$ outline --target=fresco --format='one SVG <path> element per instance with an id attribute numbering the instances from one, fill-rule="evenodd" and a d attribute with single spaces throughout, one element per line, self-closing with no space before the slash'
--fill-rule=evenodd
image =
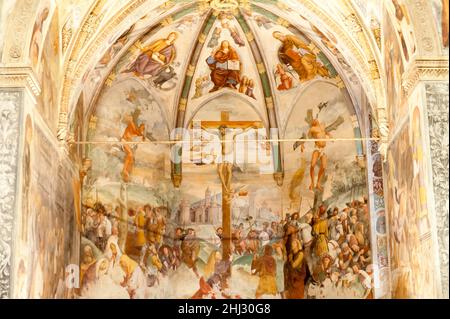
<path id="1" fill-rule="evenodd" d="M 205 39 L 205 44 L 201 49 L 198 45 L 199 52 L 195 62 L 197 64 L 189 90 L 185 121 L 187 121 L 201 105 L 212 99 L 224 94 L 237 93 L 243 97 L 242 101 L 246 100 L 251 104 L 255 106 L 260 114 L 264 114 L 264 96 L 260 78 L 251 47 L 239 21 L 232 15 L 223 13 L 214 18 L 210 18 L 213 23 L 210 30 Z"/>
<path id="2" fill-rule="evenodd" d="M 440 39 L 441 46 L 444 52 L 448 54 L 449 42 L 449 0 L 433 0 L 431 2 L 435 19 L 437 23 L 437 28 Z"/>
<path id="3" fill-rule="evenodd" d="M 402 128 L 388 149 L 388 159 L 386 167 L 388 182 L 392 187 L 387 191 L 388 217 L 391 222 L 389 229 L 390 234 L 389 241 L 392 272 L 392 293 L 394 298 L 423 298 L 427 296 L 438 296 L 437 281 L 435 277 L 435 260 L 431 238 L 431 225 L 430 214 L 427 207 L 428 197 L 425 185 L 427 164 L 423 156 L 424 142 L 420 133 L 423 122 L 423 118 L 420 102 L 423 98 L 419 89 L 410 97 L 410 111 L 409 120 Z"/>
<path id="4" fill-rule="evenodd" d="M 81 259 L 80 264 L 80 298 L 93 298 L 371 298 L 373 269 L 370 245 L 366 176 L 357 159 L 363 148 L 353 141 L 308 142 L 307 138 L 353 138 L 359 129 L 354 108 L 345 89 L 340 88 L 331 80 L 330 71 L 301 38 L 279 27 L 277 32 L 269 28 L 267 35 L 278 44 L 272 49 L 274 78 L 277 70 L 289 73 L 293 80 L 297 98 L 287 106 L 286 126 L 282 131 L 286 137 L 306 141 L 284 143 L 283 151 L 286 167 L 285 182 L 281 188 L 273 179 L 273 148 L 266 142 L 268 121 L 261 94 L 263 89 L 256 67 L 252 63 L 253 55 L 237 21 L 227 17 L 220 17 L 211 27 L 193 73 L 184 128 L 194 128 L 186 134 L 182 152 L 183 166 L 181 187 L 174 188 L 171 178 L 171 128 L 173 119 L 167 109 L 167 97 L 175 95 L 171 86 L 155 86 L 158 69 L 172 67 L 176 75 L 181 73 L 183 43 L 179 42 L 180 32 L 171 26 L 162 29 L 145 41 L 145 45 L 127 58 L 127 62 L 116 68 L 118 77 L 104 86 L 90 119 L 86 156 L 93 163 L 83 182 Z M 244 161 L 238 161 L 230 142 L 221 142 L 220 125 L 239 128 L 229 135 L 233 141 L 244 141 Z M 229 210 L 231 220 L 230 254 L 226 251 L 224 212 Z M 254 97 L 241 91 L 244 75 L 255 80 Z M 207 83 L 200 92 L 196 84 L 197 75 Z M 220 161 L 230 154 L 229 162 Z M 256 133 L 251 127 L 261 127 Z"/>
<path id="5" fill-rule="evenodd" d="M 130 78 L 136 79 L 156 97 L 161 105 L 167 108 L 163 111 L 171 116 L 173 112 L 169 107 L 174 104 L 175 92 L 182 83 L 180 75 L 186 67 L 192 43 L 186 40 L 195 34 L 186 34 L 184 30 L 188 27 L 195 29 L 199 27 L 205 14 L 193 14 L 192 9 L 188 9 L 179 14 L 177 19 L 173 24 L 165 25 L 160 24 L 144 33 L 143 37 L 136 39 L 135 35 L 145 30 L 139 21 L 124 33 L 119 36 L 112 47 L 114 51 L 107 51 L 100 61 L 104 65 L 98 64 L 87 78 L 96 82 L 101 78 L 102 70 L 114 56 L 119 54 L 119 60 L 114 65 L 110 72 L 105 83 L 110 86 L 119 81 Z M 125 52 L 119 53 L 128 41 L 134 43 L 130 48 L 129 43 Z M 142 24 L 148 23 L 146 18 L 142 18 Z M 173 119 L 167 118 L 170 123 Z M 86 96 L 89 97 L 89 91 Z"/>
<path id="6" fill-rule="evenodd" d="M 285 138 L 320 138 L 330 139 L 335 138 L 351 138 L 355 136 L 352 116 L 354 112 L 348 98 L 345 93 L 332 84 L 325 82 L 317 82 L 302 93 L 292 106 L 289 120 L 284 133 Z M 294 145 L 284 145 L 285 153 L 284 159 L 287 176 L 294 173 L 298 168 L 300 156 L 300 163 L 304 162 L 308 164 L 304 178 L 305 187 L 300 190 L 300 194 L 309 194 L 305 196 L 312 206 L 314 198 L 314 191 L 318 190 L 324 193 L 325 197 L 331 196 L 331 187 L 334 173 L 338 180 L 342 170 L 350 169 L 350 171 L 357 167 L 352 168 L 357 155 L 362 155 L 361 145 L 354 141 L 337 141 L 327 142 L 316 145 L 312 142 L 306 143 L 299 142 Z M 344 148 L 347 155 L 345 162 L 351 163 L 347 169 L 331 158 L 327 158 L 327 154 L 339 154 Z M 322 180 L 327 174 L 329 179 L 322 187 Z M 357 191 L 358 196 L 362 196 L 365 191 Z M 316 92 L 323 92 L 318 96 Z M 361 186 L 365 188 L 364 182 Z"/>
<path id="7" fill-rule="evenodd" d="M 337 68 L 350 79 L 350 83 L 356 79 L 353 73 L 347 73 L 350 68 L 337 48 L 337 39 L 328 32 L 321 32 L 312 22 L 295 12 L 282 12 L 286 16 L 279 17 L 273 14 L 269 6 L 258 6 L 254 5 L 251 12 L 246 12 L 246 18 L 250 26 L 255 32 L 255 37 L 259 40 L 261 53 L 267 63 L 269 76 L 274 95 L 278 101 L 279 114 L 278 122 L 280 126 L 285 126 L 289 112 L 288 108 L 303 90 L 316 81 L 326 80 L 333 84 L 341 81 L 340 77 L 337 72 Z M 301 26 L 300 30 L 292 25 L 280 22 L 282 18 L 287 18 L 297 21 Z"/>
<path id="8" fill-rule="evenodd" d="M 43 45 L 46 35 L 48 25 L 52 16 L 51 7 L 51 3 L 48 1 L 43 1 L 39 7 L 38 12 L 33 28 L 31 37 L 30 48 L 30 55 L 31 61 L 33 66 L 37 67 Z"/>
<path id="9" fill-rule="evenodd" d="M 56 8 L 51 19 L 45 39 L 42 43 L 43 47 L 41 51 L 40 62 L 37 72 L 39 78 L 42 85 L 41 90 L 41 94 L 39 98 L 38 108 L 39 112 L 52 131 L 56 131 L 57 121 L 57 114 L 53 111 L 58 102 L 59 87 L 56 80 L 61 74 L 61 50 L 59 34 L 59 18 L 58 9 Z M 36 51 L 38 47 L 38 42 L 36 42 Z"/>
<path id="10" fill-rule="evenodd" d="M 416 40 L 414 36 L 413 28 L 410 16 L 406 5 L 404 0 L 390 0 L 392 1 L 387 1 L 385 5 L 392 16 L 392 21 L 394 24 L 395 33 L 392 33 L 392 37 L 396 35 L 398 40 L 400 44 L 402 56 L 403 60 L 406 66 L 410 62 L 416 51 Z"/>
<path id="11" fill-rule="evenodd" d="M 22 200 L 23 213 L 21 219 L 21 227 L 17 244 L 18 260 L 16 269 L 18 281 L 15 294 L 19 298 L 70 298 L 74 296 L 73 290 L 65 285 L 66 275 L 66 266 L 78 264 L 79 246 L 78 235 L 71 226 L 74 222 L 74 206 L 73 197 L 62 190 L 71 188 L 72 174 L 64 168 L 62 163 L 58 163 L 51 155 L 55 153 L 54 147 L 39 127 L 33 124 L 30 116 L 26 117 L 25 154 L 23 165 L 24 182 L 23 187 L 24 196 Z M 61 192 L 55 192 L 58 188 Z"/>
<path id="12" fill-rule="evenodd" d="M 33 8 L 21 5 L 15 0 L 0 0 L 0 57 L 16 63 L 1 64 L 3 78 L 20 82 L 29 71 L 40 85 L 36 91 L 29 79 L 25 81 L 30 94 L 22 102 L 17 194 L 18 213 L 12 231 L 14 252 L 5 245 L 7 255 L 11 254 L 12 297 L 26 298 L 244 298 L 367 298 L 380 297 L 419 298 L 440 296 L 438 290 L 433 197 L 429 186 L 425 113 L 423 91 L 415 90 L 408 99 L 402 88 L 402 77 L 418 56 L 409 0 L 294 1 L 199 1 L 179 0 L 163 1 L 93 0 L 35 0 Z M 384 65 L 381 76 L 386 88 L 390 141 L 385 165 L 380 140 L 363 140 L 369 136 L 377 137 L 379 128 L 366 101 L 377 102 L 377 77 L 373 62 L 378 52 Z M 438 40 L 448 54 L 448 0 L 431 0 Z M 65 136 L 65 113 L 58 114 L 59 107 L 67 108 L 69 130 L 67 148 L 57 140 Z M 371 79 L 363 61 L 370 56 Z M 25 37 L 7 34 L 11 28 Z M 72 278 L 75 289 L 69 288 L 67 278 Z"/>
<path id="13" fill-rule="evenodd" d="M 401 86 L 401 75 L 405 69 L 405 64 L 402 59 L 401 49 L 396 35 L 395 28 L 386 12 L 383 23 L 384 44 L 384 62 L 386 71 L 387 95 L 387 102 L 389 106 L 388 122 L 390 127 L 394 127 L 398 120 L 407 114 L 407 106 Z"/>

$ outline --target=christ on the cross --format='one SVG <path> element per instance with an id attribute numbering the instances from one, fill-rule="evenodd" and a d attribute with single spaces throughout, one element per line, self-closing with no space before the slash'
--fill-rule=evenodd
<path id="1" fill-rule="evenodd" d="M 263 128 L 262 122 L 258 121 L 229 121 L 229 112 L 221 112 L 221 121 L 201 121 L 201 128 L 205 130 L 219 129 L 219 132 L 221 144 L 221 152 L 222 156 L 217 166 L 218 175 L 221 182 L 222 190 L 222 212 L 223 216 L 222 220 L 223 236 L 222 240 L 223 258 L 228 260 L 231 255 L 231 239 L 232 235 L 231 224 L 231 201 L 234 193 L 231 185 L 233 164 L 233 159 L 230 160 L 230 153 L 233 149 L 234 143 L 234 138 L 238 133 L 242 134 L 245 130 Z M 232 134 L 227 134 L 228 129 L 240 129 L 239 132 L 234 134 L 231 140 L 225 140 Z"/>

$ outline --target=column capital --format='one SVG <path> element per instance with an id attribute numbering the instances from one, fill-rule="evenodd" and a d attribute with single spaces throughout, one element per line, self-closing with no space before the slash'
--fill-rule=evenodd
<path id="1" fill-rule="evenodd" d="M 424 81 L 448 81 L 449 71 L 449 62 L 448 57 L 441 56 L 443 57 L 419 57 L 414 60 L 411 65 L 406 72 L 402 75 L 402 88 L 406 96 L 410 94 L 419 82 Z"/>
<path id="2" fill-rule="evenodd" d="M 36 76 L 32 68 L 28 66 L 0 66 L 0 87 L 7 88 L 25 88 L 25 89 L 35 104 L 37 103 L 37 98 L 41 92 L 41 88 Z"/>

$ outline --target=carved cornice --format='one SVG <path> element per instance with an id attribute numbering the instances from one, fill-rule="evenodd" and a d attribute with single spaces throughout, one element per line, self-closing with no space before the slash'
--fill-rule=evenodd
<path id="1" fill-rule="evenodd" d="M 402 80 L 402 87 L 405 94 L 407 97 L 413 90 L 419 81 L 448 81 L 449 69 L 449 62 L 447 58 L 440 57 L 442 58 L 420 58 L 415 60 L 410 67 L 407 72 L 403 75 Z"/>
<path id="2" fill-rule="evenodd" d="M 35 103 L 36 103 L 36 98 L 40 95 L 41 91 L 40 85 L 38 81 L 34 72 L 31 67 L 0 67 L 0 87 L 17 88 L 25 88 L 28 92 Z"/>

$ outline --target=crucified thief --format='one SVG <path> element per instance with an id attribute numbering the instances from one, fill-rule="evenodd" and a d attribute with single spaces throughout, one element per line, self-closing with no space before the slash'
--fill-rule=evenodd
<path id="1" fill-rule="evenodd" d="M 310 190 L 314 190 L 315 186 L 316 186 L 318 190 L 322 190 L 321 179 L 324 173 L 327 166 L 327 155 L 323 152 L 326 145 L 326 141 L 320 140 L 315 142 L 315 147 L 311 159 L 310 173 L 311 179 L 311 183 L 309 187 Z M 331 135 L 327 132 L 324 124 L 320 123 L 318 119 L 312 120 L 308 135 L 315 139 L 320 139 L 331 138 Z M 320 166 L 316 185 L 314 185 L 314 173 L 316 164 L 319 159 L 320 161 Z M 304 143 L 301 147 L 301 151 L 304 152 Z"/>
<path id="2" fill-rule="evenodd" d="M 314 150 L 311 157 L 310 172 L 311 181 L 309 189 L 313 191 L 316 189 L 323 192 L 323 188 L 321 184 L 321 180 L 327 167 L 327 156 L 324 151 L 326 146 L 326 139 L 332 138 L 330 132 L 337 129 L 339 125 L 343 124 L 344 119 L 340 116 L 331 124 L 327 126 L 319 121 L 317 113 L 316 118 L 312 118 L 312 110 L 310 109 L 307 113 L 306 121 L 309 125 L 309 129 L 307 133 L 308 138 L 317 139 L 314 144 Z M 300 144 L 302 154 L 305 150 L 304 141 L 297 141 L 294 145 L 294 151 Z M 315 179 L 315 167 L 319 160 L 320 162 L 320 166 L 316 183 L 314 183 Z M 321 103 L 319 106 L 319 113 L 322 108 L 327 106 L 327 103 Z M 305 132 L 300 139 L 305 139 L 306 137 Z"/>
<path id="3" fill-rule="evenodd" d="M 137 126 L 134 119 L 132 115 L 128 115 L 126 118 L 127 126 L 122 136 L 121 141 L 124 142 L 129 142 L 133 141 L 135 137 L 142 137 L 142 140 L 145 141 L 145 125 L 143 124 Z M 130 178 L 130 174 L 133 166 L 134 160 L 134 152 L 137 146 L 135 145 L 129 145 L 124 143 L 122 146 L 123 151 L 125 152 L 125 156 L 123 168 L 122 173 L 122 177 L 125 182 L 128 182 Z"/>

